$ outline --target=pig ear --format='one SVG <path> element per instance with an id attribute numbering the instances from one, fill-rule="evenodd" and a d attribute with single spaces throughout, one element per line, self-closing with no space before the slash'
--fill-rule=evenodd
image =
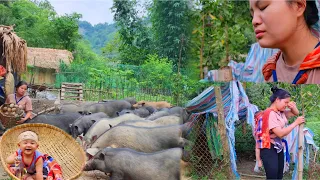
<path id="1" fill-rule="evenodd" d="M 110 124 L 109 123 L 109 127 L 112 128 L 112 125 Z"/>
<path id="2" fill-rule="evenodd" d="M 96 155 L 99 151 L 99 149 L 97 148 L 89 148 L 86 150 L 87 154 L 88 154 L 92 156 Z"/>
<path id="3" fill-rule="evenodd" d="M 99 155 L 99 159 L 102 160 L 106 159 L 105 158 L 105 154 L 104 153 L 100 153 Z"/>
<path id="4" fill-rule="evenodd" d="M 97 139 L 97 135 L 94 135 L 92 138 L 92 142 L 93 142 Z"/>
<path id="5" fill-rule="evenodd" d="M 83 141 L 83 137 L 84 136 L 80 135 L 78 136 L 81 141 Z"/>

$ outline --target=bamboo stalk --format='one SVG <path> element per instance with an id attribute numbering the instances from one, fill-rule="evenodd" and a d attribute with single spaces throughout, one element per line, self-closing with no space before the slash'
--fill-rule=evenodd
<path id="1" fill-rule="evenodd" d="M 53 110 L 57 107 L 50 107 L 50 108 L 43 110 L 37 113 L 36 116 L 37 116 L 46 112 L 54 111 Z"/>
<path id="2" fill-rule="evenodd" d="M 304 123 L 300 124 L 299 126 L 298 149 L 298 180 L 302 180 L 303 178 L 303 156 L 304 146 L 303 148 L 304 142 L 304 136 L 303 131 L 304 127 Z M 301 105 L 302 109 L 302 116 L 304 116 L 304 109 L 302 95 L 302 86 L 299 86 L 300 90 Z"/>
<path id="3" fill-rule="evenodd" d="M 265 176 L 253 175 L 241 173 L 238 173 L 242 176 L 252 177 L 259 178 L 263 178 L 263 179 L 267 177 Z"/>
<path id="4" fill-rule="evenodd" d="M 203 65 L 202 67 L 203 61 L 203 56 L 204 42 L 205 28 L 204 30 L 205 26 L 204 19 L 205 19 L 205 15 L 203 15 L 202 20 L 202 27 L 203 33 L 201 37 L 201 41 L 200 56 L 200 79 L 203 79 Z"/>

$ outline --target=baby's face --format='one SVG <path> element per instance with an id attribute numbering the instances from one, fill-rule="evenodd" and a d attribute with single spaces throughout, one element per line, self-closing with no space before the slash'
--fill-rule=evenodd
<path id="1" fill-rule="evenodd" d="M 21 150 L 24 154 L 29 155 L 33 153 L 38 147 L 38 145 L 36 141 L 32 140 L 24 140 L 20 142 L 19 145 L 19 146 Z"/>

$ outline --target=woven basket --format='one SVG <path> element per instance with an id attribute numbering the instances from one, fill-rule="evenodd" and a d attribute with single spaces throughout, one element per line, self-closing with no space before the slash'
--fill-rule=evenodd
<path id="1" fill-rule="evenodd" d="M 17 116 L 19 117 L 11 116 L 13 115 L 8 115 L 4 114 L 2 110 L 1 110 L 3 106 L 7 105 L 5 104 L 4 104 L 0 106 L 0 119 L 3 126 L 8 129 L 9 128 L 13 127 L 17 125 L 16 122 L 20 120 L 23 116 L 23 110 L 22 113 Z"/>
<path id="2" fill-rule="evenodd" d="M 29 130 L 33 131 L 37 133 L 39 137 L 39 146 L 38 150 L 42 153 L 46 153 L 50 155 L 60 164 L 62 171 L 63 175 L 63 179 L 74 179 L 80 176 L 86 161 L 86 157 L 84 152 L 81 147 L 71 136 L 60 129 L 51 125 L 45 124 L 36 123 L 32 124 L 24 124 L 16 126 L 6 131 L 3 135 L 0 142 L 0 152 L 1 162 L 3 167 L 8 174 L 14 179 L 19 179 L 11 173 L 8 168 L 5 162 L 6 158 L 16 151 L 18 148 L 17 143 L 17 139 L 18 135 L 24 131 Z"/>

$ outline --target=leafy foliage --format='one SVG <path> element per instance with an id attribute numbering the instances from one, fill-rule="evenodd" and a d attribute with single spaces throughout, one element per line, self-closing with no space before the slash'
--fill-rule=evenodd
<path id="1" fill-rule="evenodd" d="M 25 39 L 30 47 L 38 47 L 63 49 L 74 50 L 75 44 L 80 37 L 78 33 L 78 19 L 82 16 L 76 13 L 69 15 L 62 16 L 58 16 L 54 9 L 51 5 L 48 0 L 34 1 L 34 2 L 27 0 L 17 0 L 5 4 L 5 6 L 0 3 L 0 24 L 9 25 L 16 24 L 14 29 L 17 34 L 24 39 Z"/>
<path id="2" fill-rule="evenodd" d="M 115 14 L 114 15 L 114 19 L 116 22 L 118 28 L 119 28 L 118 32 L 120 37 L 121 42 L 119 46 L 120 58 L 122 63 L 138 65 L 143 64 L 143 60 L 147 58 L 147 54 L 152 54 L 152 39 L 150 36 L 151 34 L 148 27 L 143 25 L 142 19 L 138 17 L 135 7 L 137 3 L 136 0 L 129 0 L 125 1 L 119 0 L 115 0 L 113 5 L 112 10 Z"/>
<path id="3" fill-rule="evenodd" d="M 197 23 L 193 31 L 195 35 L 193 42 L 198 49 L 202 48 L 204 60 L 202 64 L 207 66 L 211 69 L 218 68 L 227 65 L 230 58 L 237 61 L 241 60 L 239 55 L 248 53 L 249 45 L 253 43 L 255 39 L 254 39 L 248 6 L 249 8 L 248 1 L 242 1 L 220 0 L 215 1 L 203 0 L 198 0 L 197 6 L 202 7 L 193 13 L 193 17 Z M 203 38 L 204 43 L 204 47 L 201 47 L 201 41 L 198 40 Z"/>
<path id="4" fill-rule="evenodd" d="M 55 18 L 53 21 L 53 31 L 54 29 L 56 39 L 59 41 L 63 48 L 71 51 L 75 49 L 75 46 L 77 41 L 80 37 L 79 33 L 78 32 L 78 22 L 82 15 L 80 14 L 74 13 L 70 15 L 67 15 Z"/>
<path id="5" fill-rule="evenodd" d="M 190 48 L 189 43 L 190 38 L 192 29 L 190 25 L 190 19 L 189 21 L 191 10 L 189 1 L 181 0 L 168 1 L 154 0 L 150 13 L 152 24 L 152 28 L 155 41 L 155 47 L 160 57 L 164 57 L 169 59 L 173 62 L 174 70 L 177 70 L 179 66 L 183 67 L 187 61 L 187 56 Z"/>

